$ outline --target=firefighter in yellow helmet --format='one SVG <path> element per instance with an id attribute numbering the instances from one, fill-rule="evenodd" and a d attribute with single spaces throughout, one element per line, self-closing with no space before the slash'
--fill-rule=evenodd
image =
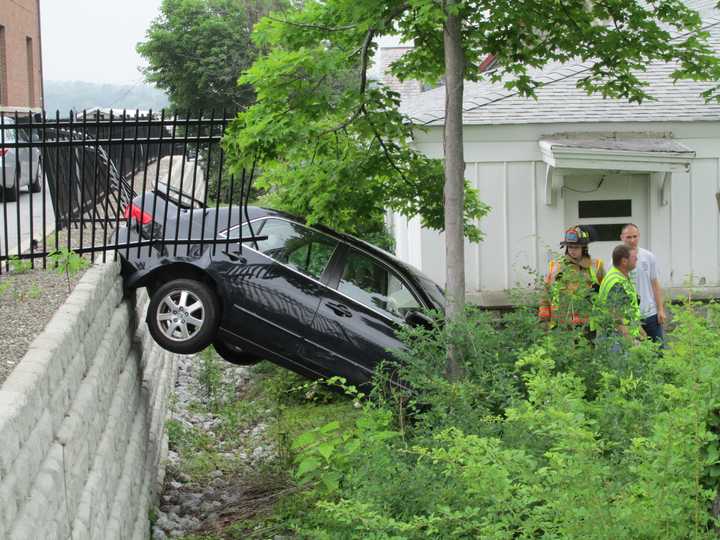
<path id="1" fill-rule="evenodd" d="M 590 239 L 589 233 L 578 226 L 574 226 L 565 231 L 561 247 L 565 248 L 565 254 L 558 259 L 550 261 L 545 281 L 545 293 L 540 306 L 539 315 L 542 320 L 554 325 L 583 325 L 587 323 L 592 307 L 594 297 L 599 289 L 605 274 L 602 260 L 592 258 L 589 253 L 588 246 Z"/>

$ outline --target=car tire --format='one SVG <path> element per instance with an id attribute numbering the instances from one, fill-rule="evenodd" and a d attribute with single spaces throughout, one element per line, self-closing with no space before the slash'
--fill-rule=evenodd
<path id="1" fill-rule="evenodd" d="M 17 201 L 18 196 L 17 189 L 14 185 L 10 187 L 6 187 L 2 188 L 2 196 L 4 202 L 13 202 Z"/>
<path id="2" fill-rule="evenodd" d="M 207 285 L 199 281 L 188 279 L 176 279 L 161 286 L 152 294 L 146 319 L 150 333 L 158 344 L 164 349 L 179 354 L 191 354 L 199 352 L 212 343 L 216 336 L 219 319 L 219 311 L 217 298 L 213 290 Z"/>
<path id="3" fill-rule="evenodd" d="M 241 366 L 251 366 L 259 363 L 262 359 L 255 355 L 249 353 L 233 350 L 230 346 L 219 340 L 213 341 L 213 347 L 220 357 L 229 362 Z"/>

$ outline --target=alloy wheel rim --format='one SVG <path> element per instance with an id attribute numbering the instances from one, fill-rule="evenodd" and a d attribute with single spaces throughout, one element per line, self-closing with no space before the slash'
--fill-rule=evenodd
<path id="1" fill-rule="evenodd" d="M 205 310 L 202 301 L 191 291 L 182 289 L 171 291 L 163 297 L 158 309 L 156 317 L 158 326 L 165 337 L 173 341 L 182 342 L 189 340 L 199 332 L 205 322 Z"/>

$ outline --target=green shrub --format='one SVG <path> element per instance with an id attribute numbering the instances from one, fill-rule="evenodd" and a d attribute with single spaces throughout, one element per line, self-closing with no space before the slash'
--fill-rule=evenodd
<path id="1" fill-rule="evenodd" d="M 300 435 L 295 442 L 297 479 L 312 487 L 304 497 L 314 511 L 298 511 L 285 517 L 299 537 L 336 539 L 447 538 L 659 539 L 716 538 L 712 510 L 720 475 L 720 382 L 720 308 L 714 305 L 702 309 L 689 305 L 676 311 L 669 349 L 662 354 L 647 342 L 618 352 L 592 344 L 582 330 L 534 331 L 531 312 L 516 313 L 496 319 L 485 313 L 471 313 L 456 325 L 433 331 L 413 330 L 406 333 L 409 350 L 403 355 L 407 368 L 403 375 L 416 390 L 413 422 L 405 429 L 398 429 L 397 409 L 391 401 L 368 402 L 353 425 L 334 422 Z M 462 354 L 466 377 L 458 383 L 448 384 L 442 377 L 445 349 L 451 341 Z"/>
<path id="2" fill-rule="evenodd" d="M 469 308 L 464 317 L 451 324 L 439 325 L 436 329 L 412 328 L 404 330 L 402 336 L 408 348 L 397 353 L 402 365 L 400 377 L 412 387 L 424 413 L 416 417 L 420 425 L 433 432 L 448 427 L 458 428 L 467 433 L 478 433 L 485 429 L 495 430 L 493 419 L 516 400 L 523 398 L 523 386 L 516 362 L 525 350 L 544 338 L 545 334 L 537 323 L 536 315 L 528 308 L 499 316 L 491 312 Z M 464 369 L 464 378 L 456 383 L 449 383 L 444 376 L 447 347 L 452 343 Z"/>

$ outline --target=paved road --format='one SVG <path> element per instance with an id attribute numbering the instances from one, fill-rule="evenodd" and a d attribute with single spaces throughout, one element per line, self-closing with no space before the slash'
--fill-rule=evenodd
<path id="1" fill-rule="evenodd" d="M 54 214 L 47 184 L 42 192 L 33 194 L 21 189 L 17 202 L 0 202 L 0 254 L 5 255 L 9 251 L 11 255 L 29 250 L 31 237 L 30 233 L 31 215 L 30 208 L 32 199 L 32 238 L 36 239 L 42 247 L 43 229 L 43 193 L 45 197 L 45 219 L 46 227 L 45 234 L 49 234 L 54 231 Z M 7 246 L 6 248 L 5 219 L 7 214 Z M 18 208 L 21 215 L 18 223 Z M 18 247 L 18 234 L 20 243 Z"/>

